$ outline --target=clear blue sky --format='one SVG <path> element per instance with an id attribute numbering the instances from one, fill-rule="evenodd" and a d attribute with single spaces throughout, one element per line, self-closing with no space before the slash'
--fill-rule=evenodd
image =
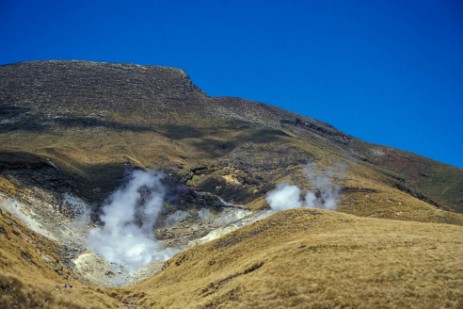
<path id="1" fill-rule="evenodd" d="M 30 60 L 73 59 L 173 66 L 185 69 L 195 83 L 210 95 L 218 96 L 227 95 L 241 97 L 274 105 L 327 122 L 345 132 L 367 141 L 408 150 L 463 168 L 463 0 L 376 0 L 372 1 L 288 0 L 274 0 L 144 1 L 64 1 L 0 0 L 0 64 Z"/>

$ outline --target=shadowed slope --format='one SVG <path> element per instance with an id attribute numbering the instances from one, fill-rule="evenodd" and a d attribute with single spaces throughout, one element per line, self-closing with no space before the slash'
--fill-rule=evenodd
<path id="1" fill-rule="evenodd" d="M 231 97 L 216 98 L 208 96 L 195 86 L 183 70 L 163 67 L 77 61 L 38 61 L 0 66 L 0 139 L 2 151 L 38 155 L 41 161 L 52 163 L 80 196 L 98 202 L 115 187 L 126 166 L 156 167 L 165 169 L 187 184 L 230 198 L 249 207 L 264 207 L 263 197 L 277 182 L 287 178 L 310 160 L 323 167 L 342 161 L 349 166 L 352 178 L 361 180 L 366 178 L 383 186 L 385 192 L 400 191 L 425 203 L 431 208 L 463 212 L 463 170 L 395 149 L 365 143 L 322 122 L 267 105 Z M 363 169 L 362 176 L 356 173 Z"/>

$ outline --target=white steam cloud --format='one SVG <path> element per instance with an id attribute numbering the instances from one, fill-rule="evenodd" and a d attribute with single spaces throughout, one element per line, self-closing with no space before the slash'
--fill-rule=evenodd
<path id="1" fill-rule="evenodd" d="M 311 164 L 304 167 L 304 172 L 307 177 L 311 190 L 302 195 L 299 187 L 285 183 L 278 184 L 276 188 L 268 193 L 266 199 L 272 210 L 276 211 L 300 207 L 309 208 L 318 208 L 330 210 L 335 210 L 340 200 L 340 186 L 334 183 L 333 180 L 343 180 L 345 173 L 345 165 L 339 164 L 334 167 L 321 171 Z"/>
<path id="2" fill-rule="evenodd" d="M 278 184 L 275 190 L 271 191 L 267 194 L 267 201 L 272 209 L 277 211 L 282 210 L 293 208 L 297 208 L 302 206 L 302 202 L 300 198 L 300 193 L 301 191 L 299 187 L 285 183 L 281 184 Z"/>
<path id="3" fill-rule="evenodd" d="M 157 172 L 134 171 L 131 175 L 128 183 L 113 193 L 102 209 L 101 220 L 104 225 L 90 230 L 88 240 L 88 248 L 101 256 L 107 261 L 121 266 L 132 272 L 155 259 L 167 259 L 171 253 L 167 250 L 162 250 L 153 233 L 153 226 L 162 209 L 162 205 L 165 194 L 165 189 L 161 181 L 165 175 Z"/>

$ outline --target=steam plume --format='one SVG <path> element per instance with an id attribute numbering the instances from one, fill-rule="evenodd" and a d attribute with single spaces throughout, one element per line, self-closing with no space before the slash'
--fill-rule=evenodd
<path id="1" fill-rule="evenodd" d="M 310 208 L 318 208 L 330 210 L 335 210 L 340 200 L 340 187 L 332 181 L 335 179 L 340 180 L 344 178 L 345 172 L 345 167 L 342 163 L 322 171 L 318 170 L 316 166 L 312 165 L 308 165 L 304 167 L 304 171 L 311 189 L 301 196 L 301 189 L 295 185 L 291 185 L 286 183 L 278 184 L 276 188 L 268 193 L 266 199 L 272 210 L 282 210 L 301 207 Z"/>
<path id="2" fill-rule="evenodd" d="M 302 206 L 302 202 L 300 198 L 300 194 L 301 190 L 297 186 L 284 183 L 282 184 L 278 184 L 275 190 L 271 191 L 267 195 L 267 201 L 272 209 L 277 211 L 282 210 L 293 208 L 297 208 Z"/>
<path id="3" fill-rule="evenodd" d="M 162 208 L 162 204 L 165 194 L 165 189 L 161 181 L 165 175 L 157 172 L 134 171 L 131 175 L 128 183 L 114 192 L 104 206 L 100 218 L 104 225 L 90 230 L 88 240 L 88 247 L 109 262 L 124 266 L 130 273 L 155 259 L 168 258 L 169 252 L 161 250 L 152 230 L 155 222 Z"/>

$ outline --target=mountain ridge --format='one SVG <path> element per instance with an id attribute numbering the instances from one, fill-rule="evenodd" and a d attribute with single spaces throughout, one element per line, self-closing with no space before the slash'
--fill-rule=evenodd
<path id="1" fill-rule="evenodd" d="M 453 181 L 447 185 L 445 178 L 448 173 L 463 176 L 463 170 L 436 162 L 426 158 L 389 147 L 370 144 L 344 133 L 323 122 L 268 105 L 234 97 L 210 97 L 192 83 L 191 79 L 182 70 L 155 66 L 146 66 L 78 61 L 39 61 L 0 66 L 0 102 L 2 121 L 0 127 L 3 137 L 4 149 L 11 151 L 26 150 L 59 161 L 66 157 L 67 151 L 60 151 L 52 143 L 45 141 L 30 149 L 18 149 L 18 140 L 12 137 L 20 134 L 27 140 L 22 131 L 34 132 L 38 136 L 48 136 L 56 140 L 65 135 L 78 135 L 82 138 L 94 131 L 97 137 L 101 134 L 118 135 L 117 139 L 126 134 L 145 136 L 152 134 L 166 145 L 165 151 L 177 157 L 170 159 L 148 159 L 147 155 L 139 156 L 143 149 L 142 145 L 135 146 L 131 141 L 125 147 L 132 147 L 132 155 L 121 153 L 115 156 L 119 165 L 124 162 L 133 162 L 140 167 L 156 165 L 161 166 L 170 161 L 188 165 L 186 161 L 198 165 L 202 159 L 223 157 L 238 152 L 239 146 L 251 142 L 257 145 L 274 145 L 283 141 L 298 153 L 294 162 L 322 161 L 331 156 L 338 157 L 338 161 L 348 161 L 381 171 L 385 169 L 391 184 L 396 188 L 443 209 L 463 211 L 462 181 L 458 181 L 459 177 L 451 177 Z M 430 181 L 443 189 L 428 189 Z M 102 156 L 114 156 L 114 151 L 107 150 Z M 193 155 L 192 160 L 181 159 L 188 157 L 185 152 Z M 184 177 L 182 171 L 177 171 L 180 177 Z M 321 154 L 326 151 L 331 154 L 327 156 Z M 112 159 L 103 164 L 113 164 Z M 440 182 L 432 182 L 435 177 Z M 75 143 L 69 147 L 75 149 Z"/>
<path id="2" fill-rule="evenodd" d="M 463 170 L 394 148 L 366 143 L 323 122 L 273 106 L 233 97 L 211 97 L 194 85 L 186 73 L 178 69 L 78 61 L 38 61 L 0 67 L 0 308 L 148 308 L 152 307 L 185 308 L 287 307 L 314 308 L 352 307 L 363 308 L 379 307 L 418 308 L 424 306 L 459 308 L 463 304 L 461 251 L 463 218 Z M 134 277 L 88 250 L 87 237 L 91 229 L 105 227 L 103 218 L 115 193 L 128 188 L 134 172 L 147 176 L 143 169 L 160 171 L 163 198 L 159 216 L 146 236 L 162 249 L 179 250 L 168 261 L 155 260 Z M 269 192 L 283 184 L 299 186 L 299 205 L 304 191 L 321 199 L 322 193 L 307 174 L 309 168 L 323 176 L 339 194 L 336 211 L 300 208 L 277 212 L 270 210 Z M 137 204 L 154 195 L 145 187 L 139 187 Z M 135 216 L 130 225 L 135 229 L 144 222 Z M 132 206 L 125 200 L 124 209 Z"/>

